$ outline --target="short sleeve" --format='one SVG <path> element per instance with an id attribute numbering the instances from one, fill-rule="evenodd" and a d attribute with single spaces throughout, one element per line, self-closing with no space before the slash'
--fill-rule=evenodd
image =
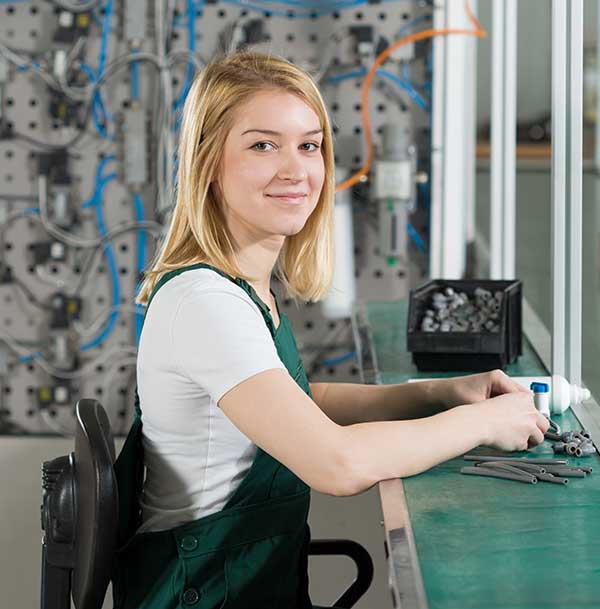
<path id="1" fill-rule="evenodd" d="M 175 312 L 171 333 L 173 353 L 177 370 L 199 385 L 217 402 L 228 391 L 243 381 L 266 370 L 285 367 L 278 355 L 273 339 L 258 308 L 245 294 L 239 294 L 224 289 L 190 290 L 184 295 Z"/>

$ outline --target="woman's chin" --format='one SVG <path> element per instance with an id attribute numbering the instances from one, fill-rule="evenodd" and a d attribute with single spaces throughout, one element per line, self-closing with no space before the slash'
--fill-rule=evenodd
<path id="1" fill-rule="evenodd" d="M 297 234 L 305 227 L 306 221 L 298 222 L 292 223 L 288 225 L 282 230 L 281 234 L 287 236 L 292 236 Z"/>

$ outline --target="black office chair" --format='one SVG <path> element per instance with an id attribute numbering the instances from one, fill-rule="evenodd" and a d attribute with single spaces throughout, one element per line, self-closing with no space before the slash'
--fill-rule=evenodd
<path id="1" fill-rule="evenodd" d="M 109 421 L 105 411 L 99 402 L 93 399 L 80 399 L 76 406 L 75 452 L 43 463 L 42 470 L 43 502 L 41 508 L 43 536 L 42 549 L 41 609 L 70 609 L 70 595 L 77 609 L 101 609 L 110 580 L 116 546 L 118 517 L 118 490 L 113 468 L 115 449 Z M 373 577 L 373 563 L 367 550 L 358 543 L 348 540 L 316 540 L 311 542 L 310 555 L 345 555 L 355 561 L 358 576 L 334 604 L 337 609 L 351 608 L 368 589 Z"/>

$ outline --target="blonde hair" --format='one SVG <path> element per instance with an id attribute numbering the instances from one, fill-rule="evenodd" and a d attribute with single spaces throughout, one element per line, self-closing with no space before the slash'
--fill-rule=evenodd
<path id="1" fill-rule="evenodd" d="M 226 224 L 221 204 L 214 189 L 209 186 L 217 178 L 223 155 L 223 144 L 233 125 L 234 113 L 255 94 L 267 90 L 282 90 L 295 94 L 308 104 L 318 116 L 323 130 L 322 153 L 324 161 L 324 183 L 317 205 L 302 229 L 295 235 L 286 237 L 274 269 L 274 274 L 282 283 L 289 297 L 317 301 L 328 292 L 332 280 L 334 261 L 333 226 L 333 209 L 335 193 L 335 169 L 332 134 L 325 104 L 316 84 L 308 74 L 283 58 L 252 51 L 242 51 L 212 61 L 194 81 L 185 102 L 180 135 L 176 201 L 167 236 L 154 260 L 146 271 L 136 302 L 145 305 L 158 281 L 166 272 L 199 262 L 210 263 L 231 276 L 250 281 L 254 279 L 242 274 L 235 260 L 232 236 Z"/>

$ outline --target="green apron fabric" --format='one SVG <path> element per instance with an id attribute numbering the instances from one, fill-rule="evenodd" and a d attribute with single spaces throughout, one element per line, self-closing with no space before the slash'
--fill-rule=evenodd
<path id="1" fill-rule="evenodd" d="M 307 522 L 310 500 L 310 488 L 286 467 L 258 447 L 252 466 L 240 485 L 221 511 L 166 531 L 135 533 L 142 520 L 138 499 L 142 491 L 144 470 L 143 463 L 142 424 L 139 394 L 135 390 L 135 418 L 122 450 L 115 464 L 119 493 L 119 543 L 113 581 L 114 609 L 171 609 L 178 608 L 215 609 L 313 609 L 308 592 L 308 552 L 310 533 Z M 158 282 L 149 299 L 148 308 L 160 287 L 180 273 L 199 268 L 208 268 L 231 280 L 246 291 L 259 308 L 273 338 L 280 359 L 299 386 L 310 396 L 310 388 L 297 348 L 291 325 L 285 314 L 280 314 L 280 324 L 276 329 L 269 310 L 246 281 L 231 277 L 208 264 L 195 264 L 168 273 Z"/>

